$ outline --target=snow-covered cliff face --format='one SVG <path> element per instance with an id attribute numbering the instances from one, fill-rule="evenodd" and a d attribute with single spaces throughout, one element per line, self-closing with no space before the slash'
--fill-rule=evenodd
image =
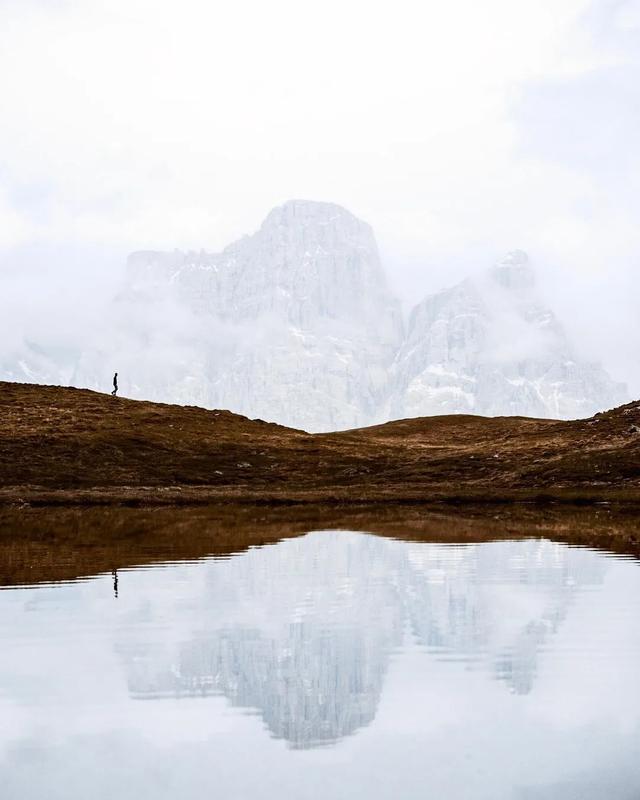
<path id="1" fill-rule="evenodd" d="M 234 243 L 219 254 L 138 252 L 128 259 L 129 290 L 155 289 L 168 283 L 174 285 L 179 296 L 193 310 L 235 322 L 253 321 L 265 313 L 303 329 L 315 326 L 320 319 L 357 321 L 360 326 L 376 329 L 380 340 L 395 346 L 399 331 L 397 303 L 389 292 L 371 227 L 340 207 L 329 203 L 292 201 L 271 211 L 257 232 Z"/>
<path id="2" fill-rule="evenodd" d="M 585 416 L 628 400 L 624 387 L 614 384 L 602 368 L 577 357 L 555 316 L 537 298 L 534 274 L 525 254 L 516 250 L 484 275 L 426 298 L 413 309 L 405 332 L 399 304 L 388 286 L 371 228 L 343 208 L 326 202 L 292 201 L 271 211 L 256 234 L 244 237 L 217 254 L 203 252 L 138 252 L 129 257 L 126 281 L 94 335 L 79 343 L 78 352 L 31 340 L 0 365 L 0 375 L 6 379 L 68 384 L 110 391 L 112 371 L 119 371 L 121 393 L 129 397 L 221 408 L 311 431 L 345 429 L 397 418 L 444 413 L 513 414 L 566 418 Z"/>
<path id="3" fill-rule="evenodd" d="M 415 307 L 404 336 L 398 303 L 389 291 L 371 228 L 339 206 L 295 200 L 271 211 L 258 232 L 233 244 L 219 254 L 138 252 L 129 258 L 127 286 L 120 301 L 124 305 L 145 303 L 169 320 L 188 319 L 172 337 L 175 359 L 168 362 L 164 382 L 145 375 L 144 352 L 136 358 L 134 395 L 221 407 L 313 431 L 354 427 L 393 418 L 451 413 L 506 414 L 566 418 L 585 416 L 626 400 L 624 388 L 613 383 L 601 367 L 581 361 L 574 353 L 559 322 L 537 299 L 534 274 L 525 253 L 515 250 L 486 274 L 431 296 Z"/>
<path id="4" fill-rule="evenodd" d="M 389 414 L 393 418 L 452 413 L 471 413 L 487 415 L 522 415 L 538 417 L 577 418 L 619 404 L 626 399 L 625 387 L 613 382 L 599 365 L 582 361 L 577 357 L 554 313 L 541 304 L 535 289 L 535 275 L 524 252 L 516 251 L 510 253 L 489 272 L 476 279 L 468 279 L 457 285 L 427 298 L 413 309 L 406 338 L 394 365 L 394 388 Z"/>
<path id="5" fill-rule="evenodd" d="M 144 374 L 144 356 L 136 358 L 134 395 L 229 408 L 244 414 L 311 430 L 356 427 L 377 418 L 389 390 L 388 373 L 402 340 L 402 322 L 399 304 L 388 288 L 371 228 L 343 209 L 331 204 L 293 201 L 271 211 L 258 232 L 229 246 L 221 254 L 139 252 L 129 257 L 127 283 L 119 302 L 121 312 L 130 317 L 141 304 L 145 309 L 143 317 L 164 317 L 170 330 L 176 321 L 184 319 L 171 343 L 176 350 L 165 371 L 167 381 L 159 382 Z"/>

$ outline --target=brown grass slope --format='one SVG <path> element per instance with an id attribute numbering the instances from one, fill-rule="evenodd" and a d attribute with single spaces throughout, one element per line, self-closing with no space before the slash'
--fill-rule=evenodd
<path id="1" fill-rule="evenodd" d="M 640 402 L 632 403 L 586 420 L 565 422 L 514 417 L 487 418 L 463 415 L 410 419 L 352 431 L 314 435 L 227 412 L 129 400 L 85 390 L 0 382 L 0 502 L 206 502 L 214 500 L 275 502 L 340 501 L 465 501 L 557 498 L 567 500 L 640 500 Z"/>

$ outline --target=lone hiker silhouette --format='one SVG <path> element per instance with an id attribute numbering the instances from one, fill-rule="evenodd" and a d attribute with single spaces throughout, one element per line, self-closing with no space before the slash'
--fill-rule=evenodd
<path id="1" fill-rule="evenodd" d="M 116 396 L 117 394 L 118 388 L 118 384 L 117 380 L 118 376 L 118 373 L 116 372 L 113 379 L 113 384 L 114 388 L 112 392 L 111 391 L 112 396 Z"/>

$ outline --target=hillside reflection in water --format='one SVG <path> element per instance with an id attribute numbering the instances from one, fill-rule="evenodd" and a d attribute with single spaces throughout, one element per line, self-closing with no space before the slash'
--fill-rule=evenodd
<path id="1" fill-rule="evenodd" d="M 425 798 L 637 798 L 640 794 L 640 625 L 640 571 L 638 562 L 542 539 L 454 544 L 406 542 L 354 532 L 319 531 L 223 558 L 125 570 L 80 582 L 7 589 L 0 593 L 0 633 L 4 651 L 0 666 L 0 774 L 4 798 L 199 797 L 209 791 L 222 798 Z"/>

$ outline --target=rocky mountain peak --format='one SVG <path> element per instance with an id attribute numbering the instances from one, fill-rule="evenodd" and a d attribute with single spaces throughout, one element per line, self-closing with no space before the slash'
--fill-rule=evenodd
<path id="1" fill-rule="evenodd" d="M 330 203 L 304 200 L 292 200 L 273 209 L 266 217 L 257 233 L 233 246 L 234 252 L 252 250 L 252 259 L 258 250 L 263 263 L 267 259 L 272 261 L 278 281 L 321 284 L 328 290 L 333 283 L 338 287 L 338 295 L 345 292 L 354 301 L 354 293 L 375 292 L 378 287 L 386 287 L 386 277 L 382 268 L 374 235 L 369 225 L 339 205 Z M 337 295 L 338 306 L 343 305 Z"/>
<path id="2" fill-rule="evenodd" d="M 350 224 L 354 227 L 366 228 L 370 231 L 370 226 L 343 207 L 334 203 L 301 199 L 292 199 L 274 208 L 269 212 L 261 225 L 261 229 L 269 228 L 274 226 L 285 225 L 291 228 L 295 226 L 305 228 L 320 227 L 330 225 Z"/>
<path id="3" fill-rule="evenodd" d="M 495 264 L 490 273 L 493 280 L 502 287 L 509 290 L 519 291 L 533 288 L 536 282 L 535 272 L 532 266 L 528 256 L 524 251 L 517 249 L 507 253 L 502 259 Z"/>

